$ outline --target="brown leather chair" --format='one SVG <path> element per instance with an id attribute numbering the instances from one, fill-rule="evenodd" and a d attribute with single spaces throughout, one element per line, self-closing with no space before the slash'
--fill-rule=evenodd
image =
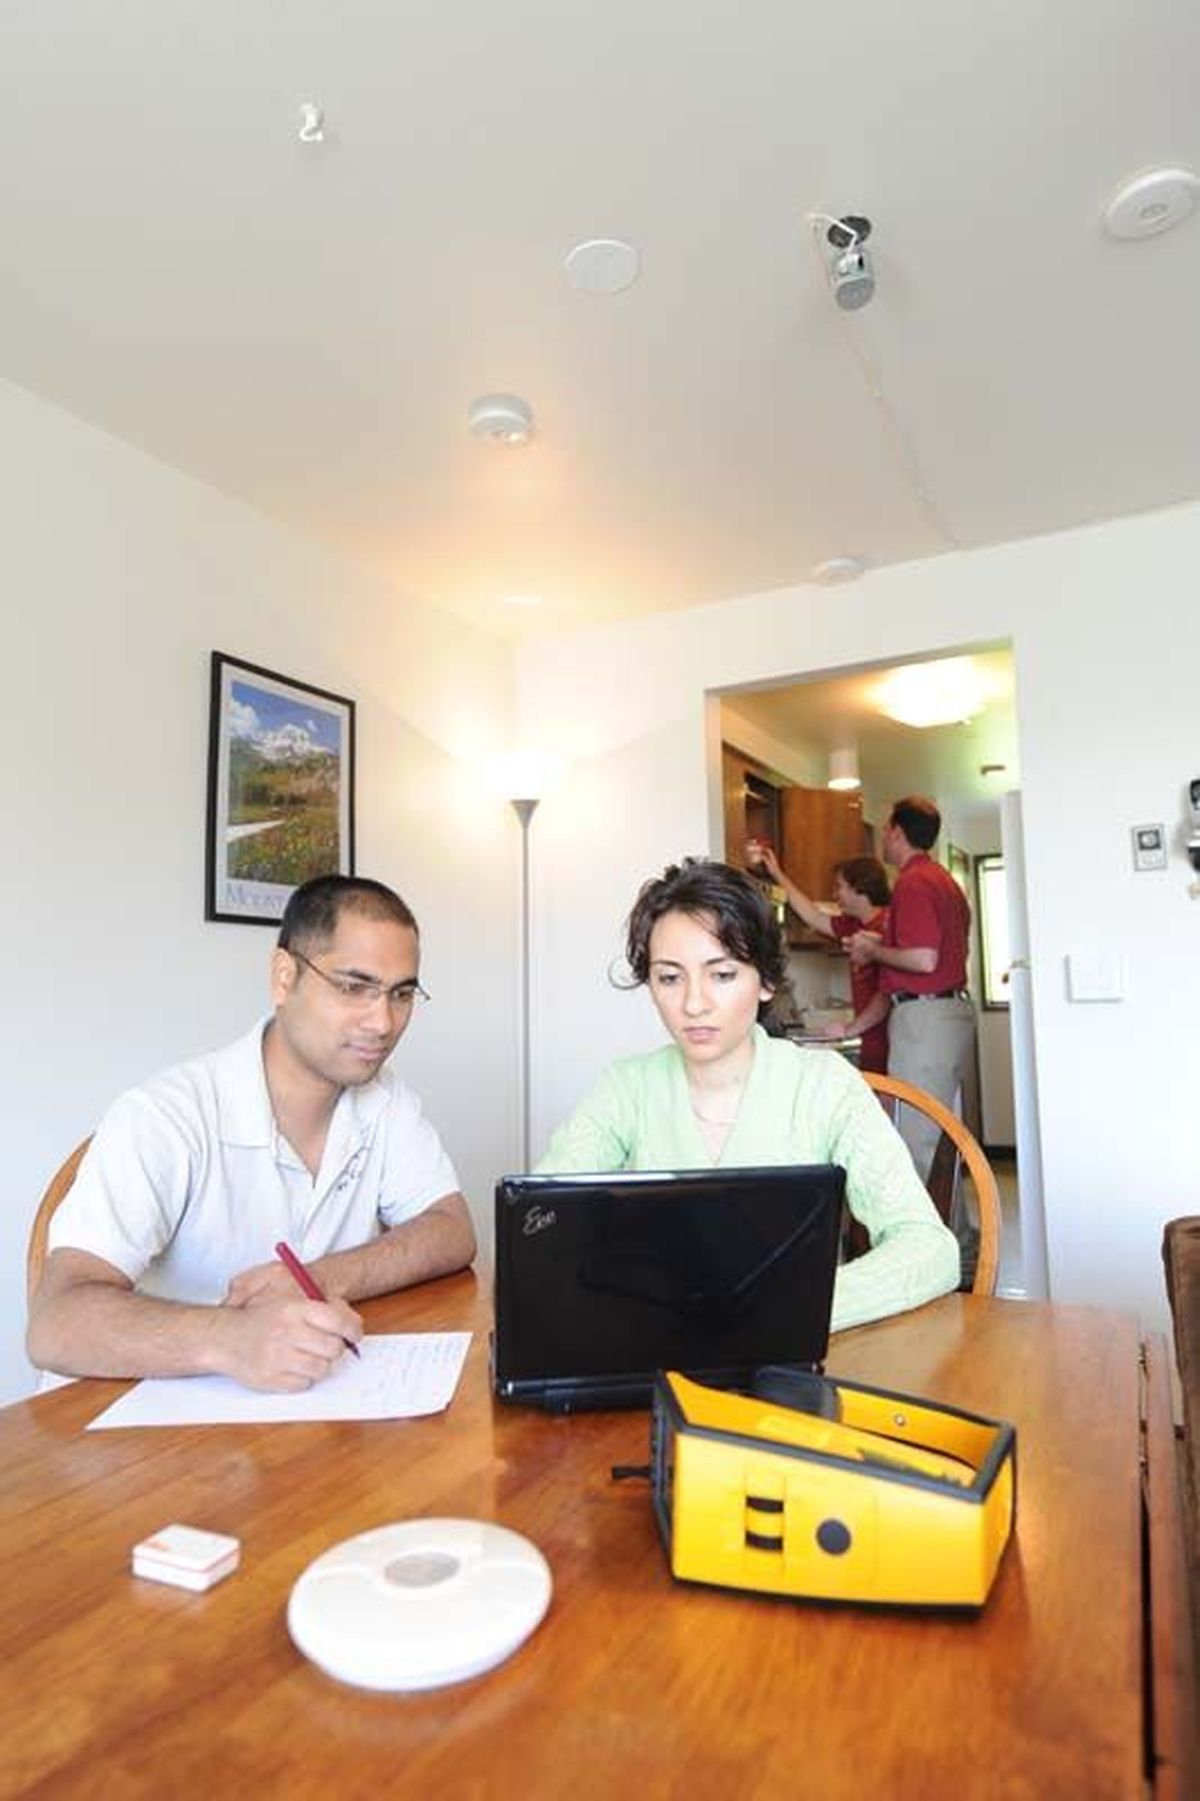
<path id="1" fill-rule="evenodd" d="M 943 1221 L 948 1224 L 964 1167 L 972 1180 L 978 1208 L 980 1240 L 970 1292 L 990 1296 L 995 1290 L 998 1270 L 1001 1223 L 999 1191 L 994 1174 L 979 1144 L 963 1122 L 933 1095 L 898 1078 L 865 1070 L 862 1077 L 880 1097 L 894 1123 L 905 1107 L 916 1109 L 938 1124 L 941 1131 L 925 1185 Z"/>
<path id="2" fill-rule="evenodd" d="M 51 1217 L 72 1186 L 80 1163 L 91 1141 L 90 1134 L 72 1152 L 53 1176 L 40 1202 L 31 1228 L 27 1251 L 27 1308 L 31 1303 L 45 1263 L 48 1230 Z"/>

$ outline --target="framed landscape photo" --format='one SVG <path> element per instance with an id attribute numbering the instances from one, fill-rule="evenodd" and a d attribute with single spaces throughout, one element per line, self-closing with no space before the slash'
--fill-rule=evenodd
<path id="1" fill-rule="evenodd" d="M 354 701 L 220 653 L 212 652 L 207 817 L 205 919 L 276 925 L 295 886 L 317 875 L 354 873 Z"/>

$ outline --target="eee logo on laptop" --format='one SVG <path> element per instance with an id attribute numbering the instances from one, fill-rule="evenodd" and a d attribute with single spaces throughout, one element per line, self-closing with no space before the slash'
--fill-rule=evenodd
<path id="1" fill-rule="evenodd" d="M 557 1216 L 554 1208 L 543 1211 L 541 1207 L 536 1205 L 529 1208 L 524 1215 L 522 1230 L 523 1236 L 532 1236 L 556 1224 Z"/>

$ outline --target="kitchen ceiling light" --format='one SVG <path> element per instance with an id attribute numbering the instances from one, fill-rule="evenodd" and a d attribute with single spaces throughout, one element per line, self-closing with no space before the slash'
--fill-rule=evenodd
<path id="1" fill-rule="evenodd" d="M 508 394 L 490 394 L 478 398 L 471 403 L 468 414 L 469 429 L 474 436 L 495 443 L 514 447 L 526 445 L 533 436 L 534 428 L 533 412 L 528 403 L 519 396 Z"/>
<path id="2" fill-rule="evenodd" d="M 833 750 L 830 754 L 827 787 L 835 791 L 853 791 L 861 788 L 861 779 L 859 774 L 857 752 L 853 746 Z"/>
<path id="3" fill-rule="evenodd" d="M 980 672 L 969 657 L 954 657 L 930 663 L 908 665 L 891 671 L 878 685 L 874 692 L 875 705 L 882 714 L 900 723 L 923 729 L 940 725 L 966 723 L 983 709 L 988 699 Z"/>

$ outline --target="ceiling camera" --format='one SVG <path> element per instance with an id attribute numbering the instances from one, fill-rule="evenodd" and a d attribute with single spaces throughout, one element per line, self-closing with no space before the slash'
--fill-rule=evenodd
<path id="1" fill-rule="evenodd" d="M 836 302 L 843 310 L 856 310 L 867 304 L 875 292 L 875 279 L 869 255 L 865 249 L 857 248 L 841 252 L 834 260 L 831 267 L 831 281 Z"/>
<path id="2" fill-rule="evenodd" d="M 868 303 L 875 291 L 875 279 L 870 255 L 864 246 L 872 230 L 870 220 L 860 215 L 846 215 L 829 223 L 826 237 L 833 250 L 829 268 L 829 276 L 836 303 L 845 311 L 857 310 Z"/>

